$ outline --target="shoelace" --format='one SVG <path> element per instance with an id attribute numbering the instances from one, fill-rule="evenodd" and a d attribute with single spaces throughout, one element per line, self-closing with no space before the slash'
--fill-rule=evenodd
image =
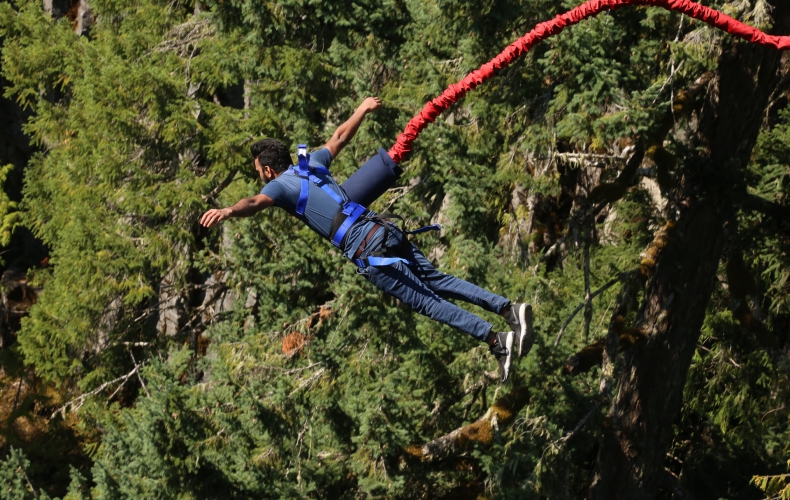
<path id="1" fill-rule="evenodd" d="M 490 347 L 490 352 L 498 359 L 502 357 L 506 357 L 508 354 L 508 349 L 499 345 L 499 343 L 498 343 L 493 346 Z"/>

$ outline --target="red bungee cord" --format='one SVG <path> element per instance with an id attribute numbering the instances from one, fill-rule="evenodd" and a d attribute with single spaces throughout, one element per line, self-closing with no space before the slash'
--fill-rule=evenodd
<path id="1" fill-rule="evenodd" d="M 459 82 L 451 85 L 439 96 L 426 104 L 418 115 L 412 118 L 388 153 L 396 163 L 400 163 L 404 156 L 412 150 L 412 144 L 420 132 L 440 114 L 466 95 L 471 90 L 490 78 L 497 72 L 525 53 L 538 42 L 560 33 L 566 27 L 604 11 L 631 5 L 643 5 L 660 7 L 685 14 L 752 43 L 773 47 L 782 50 L 790 49 L 790 36 L 780 36 L 770 35 L 713 9 L 688 0 L 591 0 L 551 20 L 538 24 L 533 30 L 510 45 L 496 57 L 468 75 Z"/>

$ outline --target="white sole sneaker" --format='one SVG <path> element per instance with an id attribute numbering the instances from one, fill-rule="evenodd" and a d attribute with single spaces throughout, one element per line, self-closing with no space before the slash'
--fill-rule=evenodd
<path id="1" fill-rule="evenodd" d="M 505 346 L 508 353 L 503 366 L 502 382 L 506 381 L 509 375 L 510 367 L 511 367 L 513 350 L 514 332 L 510 331 L 512 332 L 507 332 L 506 337 Z"/>
<path id="2" fill-rule="evenodd" d="M 517 334 L 518 336 L 518 354 L 520 358 L 523 355 L 528 354 L 531 349 L 534 341 L 533 317 L 531 304 L 522 303 L 518 310 L 518 315 L 520 330 Z"/>

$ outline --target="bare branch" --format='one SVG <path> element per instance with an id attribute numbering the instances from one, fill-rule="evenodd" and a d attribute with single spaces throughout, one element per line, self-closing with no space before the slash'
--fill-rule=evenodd
<path id="1" fill-rule="evenodd" d="M 589 254 L 590 239 L 589 234 L 585 239 L 583 248 L 584 270 L 585 303 L 584 320 L 584 336 L 585 342 L 589 337 L 589 331 L 593 313 L 593 307 L 590 286 L 590 252 Z"/>
<path id="2" fill-rule="evenodd" d="M 164 36 L 165 41 L 159 44 L 148 53 L 149 55 L 154 52 L 162 53 L 167 52 L 174 52 L 181 57 L 185 56 L 202 40 L 213 35 L 215 31 L 210 19 L 206 18 L 202 19 L 194 18 L 191 20 L 174 27 Z"/>
<path id="3" fill-rule="evenodd" d="M 194 313 L 184 326 L 177 331 L 175 335 L 182 333 L 193 327 L 197 320 L 201 318 L 203 312 L 205 312 L 212 304 L 218 300 L 221 295 L 230 288 L 222 282 L 213 295 L 201 306 L 195 309 Z"/>
<path id="4" fill-rule="evenodd" d="M 29 478 L 25 470 L 23 468 L 22 471 L 28 486 L 32 492 L 35 498 L 38 495 Z"/>
<path id="5" fill-rule="evenodd" d="M 216 205 L 216 197 L 226 188 L 227 188 L 234 179 L 237 173 L 237 169 L 232 169 L 229 173 L 209 194 L 202 196 L 203 201 L 207 203 L 212 205 Z"/>
<path id="6" fill-rule="evenodd" d="M 68 402 L 51 414 L 50 419 L 53 419 L 60 412 L 65 419 L 65 410 L 71 405 L 72 411 L 78 410 L 84 403 L 88 397 L 98 394 L 108 387 L 118 382 L 122 382 L 121 386 L 131 377 L 137 373 L 141 365 L 136 365 L 133 370 L 126 374 L 111 381 L 105 383 L 101 385 L 96 389 L 87 393 L 83 394 L 76 398 Z M 114 395 L 117 389 L 113 394 Z"/>
<path id="7" fill-rule="evenodd" d="M 565 443 L 576 435 L 582 428 L 592 416 L 600 407 L 600 402 L 596 401 L 593 406 L 588 412 L 579 422 L 575 427 L 556 442 L 557 443 Z"/>
<path id="8" fill-rule="evenodd" d="M 430 174 L 424 179 L 422 179 L 418 182 L 412 186 L 406 186 L 395 188 L 393 188 L 387 191 L 390 192 L 400 191 L 380 213 L 385 213 L 389 211 L 392 206 L 400 199 L 404 197 L 417 188 L 426 182 L 430 178 Z"/>
<path id="9" fill-rule="evenodd" d="M 624 320 L 633 303 L 633 299 L 637 292 L 639 285 L 644 282 L 634 283 L 633 279 L 629 280 L 625 280 L 617 299 L 611 318 L 609 327 L 605 341 L 603 345 L 601 361 L 601 378 L 599 386 L 599 393 L 604 401 L 608 400 L 610 395 L 614 377 L 614 365 L 616 356 L 621 343 L 620 334 L 622 332 Z"/>
<path id="10" fill-rule="evenodd" d="M 141 375 L 138 369 L 137 373 L 137 377 L 142 387 L 145 392 L 147 397 L 150 399 L 150 394 L 143 380 Z M 130 347 L 128 349 L 132 360 L 135 366 L 139 366 L 134 356 Z"/>
<path id="11" fill-rule="evenodd" d="M 554 343 L 554 347 L 556 347 L 561 339 L 563 334 L 565 330 L 569 324 L 573 319 L 578 312 L 582 310 L 585 306 L 586 302 L 582 302 L 577 306 L 568 318 L 564 323 L 560 330 Z M 621 275 L 611 280 L 602 287 L 590 294 L 590 301 L 591 301 L 600 294 L 607 290 L 622 279 L 622 275 Z"/>
<path id="12" fill-rule="evenodd" d="M 576 374 L 586 372 L 593 366 L 603 363 L 605 369 L 602 373 L 600 392 L 604 397 L 611 387 L 613 373 L 608 373 L 609 368 L 614 368 L 608 364 L 613 362 L 617 352 L 629 348 L 645 337 L 645 333 L 638 328 L 625 328 L 625 319 L 635 302 L 636 295 L 644 286 L 654 267 L 659 254 L 666 245 L 669 237 L 669 233 L 674 226 L 674 222 L 668 222 L 656 234 L 653 240 L 641 254 L 642 261 L 636 269 L 619 275 L 616 281 L 622 281 L 623 285 L 614 307 L 606 339 L 602 339 L 586 347 L 566 360 L 563 372 L 567 374 Z M 573 316 L 584 306 L 583 302 L 574 311 Z M 611 282 L 605 286 L 610 286 L 615 283 Z"/>
<path id="13" fill-rule="evenodd" d="M 249 372 L 254 375 L 260 371 L 267 370 L 273 370 L 280 371 L 284 374 L 289 374 L 296 373 L 308 370 L 322 364 L 322 362 L 316 362 L 304 367 L 298 368 L 289 369 L 268 365 L 257 365 Z"/>
<path id="14" fill-rule="evenodd" d="M 16 411 L 19 400 L 21 394 L 21 390 L 23 382 L 23 378 L 21 376 L 20 378 L 17 387 L 17 389 L 13 407 L 11 414 L 12 412 L 12 414 Z"/>
<path id="15" fill-rule="evenodd" d="M 302 389 L 312 384 L 323 375 L 326 370 L 325 367 L 318 370 L 312 375 L 300 383 L 300 385 L 289 394 L 289 398 Z"/>
<path id="16" fill-rule="evenodd" d="M 437 416 L 447 409 L 453 406 L 464 399 L 468 395 L 473 394 L 472 401 L 476 400 L 479 391 L 484 390 L 492 383 L 499 380 L 499 375 L 494 372 L 484 372 L 479 380 L 462 391 L 454 391 L 445 399 L 437 400 L 431 414 L 433 418 L 428 425 L 428 427 L 433 425 Z M 465 420 L 466 412 L 463 416 Z"/>

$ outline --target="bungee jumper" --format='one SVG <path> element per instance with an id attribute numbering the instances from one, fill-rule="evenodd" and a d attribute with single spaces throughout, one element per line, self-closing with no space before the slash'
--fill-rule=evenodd
<path id="1" fill-rule="evenodd" d="M 407 304 L 418 313 L 467 333 L 476 339 L 487 343 L 490 351 L 497 361 L 501 382 L 507 381 L 514 351 L 520 356 L 529 352 L 534 340 L 531 305 L 524 303 L 516 303 L 454 276 L 438 272 L 419 249 L 407 239 L 407 234 L 434 229 L 439 226 L 430 226 L 413 231 L 405 231 L 388 220 L 393 214 L 377 214 L 364 206 L 379 197 L 400 175 L 401 169 L 383 149 L 366 163 L 340 187 L 330 173 L 331 163 L 353 137 L 367 114 L 381 108 L 381 101 L 374 96 L 364 100 L 347 121 L 340 125 L 326 144 L 309 155 L 306 145 L 299 144 L 297 165 L 292 165 L 288 148 L 276 139 L 264 139 L 252 144 L 251 151 L 255 168 L 265 185 L 259 194 L 239 201 L 231 207 L 207 210 L 199 222 L 204 226 L 211 227 L 232 217 L 249 217 L 271 206 L 280 207 L 341 250 L 342 254 L 357 266 L 357 271 L 380 289 Z M 448 299 L 465 301 L 502 316 L 510 327 L 510 331 L 497 331 L 492 324 L 452 303 Z"/>
<path id="2" fill-rule="evenodd" d="M 380 108 L 381 102 L 375 97 L 367 98 L 322 148 L 309 155 L 306 146 L 300 144 L 297 165 L 293 166 L 286 146 L 273 138 L 254 143 L 251 149 L 256 169 L 266 185 L 259 195 L 241 200 L 231 207 L 206 211 L 199 223 L 209 228 L 230 217 L 247 217 L 273 205 L 281 207 L 330 241 L 358 266 L 358 271 L 379 288 L 406 303 L 419 313 L 468 333 L 478 340 L 485 341 L 497 360 L 502 381 L 508 378 L 513 348 L 517 347 L 519 355 L 528 353 L 534 341 L 531 305 L 524 303 L 515 303 L 455 277 L 438 272 L 415 246 L 407 240 L 405 232 L 387 220 L 387 214 L 380 215 L 365 208 L 397 180 L 401 172 L 398 165 L 409 152 L 419 133 L 454 103 L 526 52 L 538 42 L 558 34 L 565 28 L 601 12 L 628 6 L 654 6 L 685 14 L 752 43 L 784 50 L 790 49 L 790 37 L 767 34 L 720 12 L 689 0 L 591 0 L 538 25 L 495 57 L 427 103 L 409 122 L 388 153 L 382 149 L 340 187 L 332 177 L 328 167 L 354 135 L 367 114 Z M 491 324 L 451 303 L 447 299 L 463 300 L 504 316 L 512 331 L 496 332 Z"/>

